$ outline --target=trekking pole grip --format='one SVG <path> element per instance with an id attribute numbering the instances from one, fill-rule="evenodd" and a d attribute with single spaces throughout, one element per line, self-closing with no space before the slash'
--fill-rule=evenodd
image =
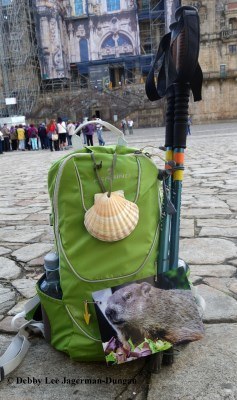
<path id="1" fill-rule="evenodd" d="M 173 148 L 186 148 L 186 141 L 188 122 L 188 107 L 189 103 L 190 87 L 189 83 L 176 83 L 172 86 L 174 86 L 175 98 L 174 121 L 174 129 L 173 144 Z"/>
<path id="2" fill-rule="evenodd" d="M 174 125 L 174 116 L 175 100 L 175 96 L 174 92 L 173 85 L 168 89 L 166 96 L 167 100 L 166 120 L 166 124 L 165 141 L 165 147 L 168 148 L 172 148 L 173 146 Z"/>

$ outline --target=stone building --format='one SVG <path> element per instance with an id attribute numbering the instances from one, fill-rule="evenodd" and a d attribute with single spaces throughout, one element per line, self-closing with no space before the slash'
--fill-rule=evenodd
<path id="1" fill-rule="evenodd" d="M 201 32 L 200 61 L 204 76 L 203 91 L 203 101 L 196 103 L 190 102 L 190 111 L 194 122 L 236 118 L 237 102 L 234 91 L 237 84 L 237 1 L 219 0 L 198 1 L 126 0 L 4 0 L 0 9 L 0 28 L 3 38 L 0 42 L 0 60 L 2 75 L 0 90 L 1 105 L 5 98 L 16 97 L 16 104 L 10 108 L 1 106 L 0 110 L 1 116 L 10 112 L 22 113 L 24 109 L 28 119 L 45 119 L 52 115 L 62 114 L 67 118 L 77 119 L 95 114 L 105 119 L 115 121 L 132 114 L 136 126 L 154 126 L 164 124 L 165 101 L 151 103 L 145 96 L 144 83 L 159 42 L 165 31 L 165 17 L 169 8 L 178 4 L 195 6 L 199 11 Z M 16 28 L 24 24 L 16 24 L 17 18 L 22 22 L 22 14 L 16 11 L 24 9 L 26 26 L 31 26 L 30 36 L 38 51 L 32 58 L 32 42 L 29 46 L 27 68 L 24 67 L 25 54 L 21 57 L 12 56 L 13 50 L 27 42 L 26 37 L 30 32 L 26 29 L 17 35 Z M 16 91 L 16 82 L 11 85 L 12 79 L 7 79 L 8 75 L 9 53 L 11 53 L 11 76 L 21 74 L 21 87 Z M 31 84 L 30 101 L 26 101 L 29 76 Z"/>
<path id="2" fill-rule="evenodd" d="M 201 41 L 199 61 L 203 71 L 204 79 L 202 93 L 203 101 L 191 104 L 190 109 L 194 120 L 201 121 L 209 121 L 230 119 L 237 118 L 237 97 L 235 94 L 237 90 L 237 1 L 207 0 L 209 1 L 182 1 L 182 5 L 192 5 L 199 9 L 201 37 Z"/>

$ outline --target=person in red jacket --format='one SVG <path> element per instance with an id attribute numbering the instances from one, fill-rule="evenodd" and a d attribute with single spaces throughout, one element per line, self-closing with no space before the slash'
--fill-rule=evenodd
<path id="1" fill-rule="evenodd" d="M 53 147 L 55 151 L 59 151 L 59 141 L 58 139 L 54 140 L 52 139 L 55 139 L 55 135 L 59 135 L 57 133 L 57 128 L 56 121 L 52 119 L 51 119 L 48 125 L 47 126 L 47 130 L 46 128 L 48 138 L 49 140 L 49 146 L 51 151 L 53 151 Z"/>

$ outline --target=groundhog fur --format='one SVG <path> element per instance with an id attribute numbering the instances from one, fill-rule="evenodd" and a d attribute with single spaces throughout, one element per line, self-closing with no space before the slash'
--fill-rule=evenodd
<path id="1" fill-rule="evenodd" d="M 146 282 L 139 284 L 131 284 L 116 291 L 113 295 L 108 298 L 107 305 L 105 313 L 110 323 L 117 333 L 119 339 L 122 343 L 126 343 L 130 337 L 135 346 L 143 342 L 145 338 L 154 340 L 158 339 L 162 339 L 174 344 L 178 344 L 201 339 L 204 335 L 204 328 L 193 297 L 190 290 L 165 290 L 156 288 Z"/>

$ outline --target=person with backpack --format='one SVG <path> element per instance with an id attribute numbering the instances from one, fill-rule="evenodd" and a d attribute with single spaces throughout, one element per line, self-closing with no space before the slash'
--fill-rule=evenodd
<path id="1" fill-rule="evenodd" d="M 35 127 L 33 123 L 29 126 L 28 133 L 29 141 L 31 145 L 33 151 L 36 150 L 38 150 L 38 131 L 36 127 Z"/>

